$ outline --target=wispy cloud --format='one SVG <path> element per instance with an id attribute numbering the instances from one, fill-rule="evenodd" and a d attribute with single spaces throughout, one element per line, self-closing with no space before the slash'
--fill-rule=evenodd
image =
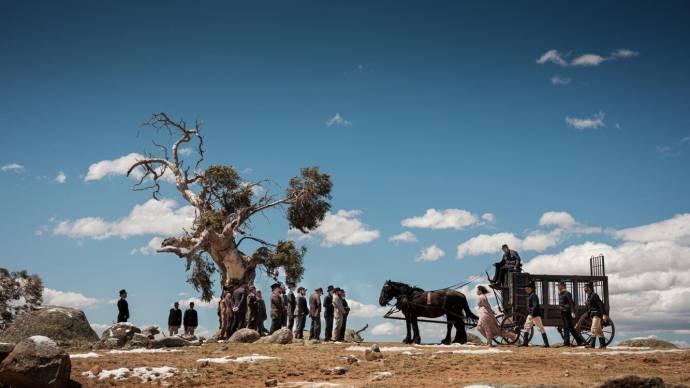
<path id="1" fill-rule="evenodd" d="M 65 183 L 67 178 L 64 172 L 63 171 L 59 171 L 59 172 L 55 178 L 52 180 L 55 182 L 61 184 Z"/>
<path id="2" fill-rule="evenodd" d="M 554 85 L 567 85 L 571 83 L 572 79 L 567 77 L 563 77 L 558 75 L 555 75 L 550 78 L 550 82 Z"/>
<path id="3" fill-rule="evenodd" d="M 423 248 L 417 256 L 415 260 L 416 262 L 425 261 L 436 261 L 445 255 L 445 252 L 440 248 L 434 244 L 433 245 Z"/>
<path id="4" fill-rule="evenodd" d="M 426 211 L 424 215 L 403 219 L 401 223 L 403 227 L 418 228 L 441 229 L 462 229 L 469 226 L 478 225 L 479 219 L 475 214 L 463 209 L 450 209 L 438 210 L 431 208 Z"/>
<path id="5" fill-rule="evenodd" d="M 605 116 L 603 112 L 598 112 L 590 117 L 584 118 L 579 118 L 567 116 L 565 120 L 568 125 L 576 129 L 580 130 L 593 129 L 597 129 L 605 126 L 604 121 Z"/>
<path id="6" fill-rule="evenodd" d="M 411 232 L 407 231 L 398 234 L 391 237 L 390 237 L 388 241 L 397 243 L 402 242 L 416 242 L 418 241 L 416 236 Z"/>
<path id="7" fill-rule="evenodd" d="M 346 119 L 338 113 L 336 113 L 333 117 L 328 120 L 327 120 L 326 124 L 329 128 L 330 127 L 334 125 L 345 126 L 350 126 L 351 122 Z"/>
<path id="8" fill-rule="evenodd" d="M 681 144 L 689 144 L 690 146 L 690 136 L 688 136 L 681 139 Z"/>
<path id="9" fill-rule="evenodd" d="M 10 164 L 6 164 L 1 167 L 0 168 L 1 171 L 6 172 L 21 173 L 25 171 L 25 167 L 21 165 L 16 163 L 8 163 Z"/>
<path id="10" fill-rule="evenodd" d="M 674 149 L 673 147 L 669 146 L 657 146 L 656 149 L 659 154 L 663 157 L 668 158 L 674 158 L 680 156 L 680 152 Z"/>
<path id="11" fill-rule="evenodd" d="M 563 67 L 572 66 L 580 66 L 584 67 L 591 66 L 597 66 L 604 62 L 619 59 L 623 59 L 635 57 L 640 53 L 629 49 L 618 49 L 611 52 L 608 56 L 599 54 L 589 53 L 582 54 L 574 57 L 572 60 L 568 61 L 570 53 L 564 54 L 555 49 L 551 49 L 546 52 L 536 59 L 536 63 L 540 64 L 553 63 Z"/>

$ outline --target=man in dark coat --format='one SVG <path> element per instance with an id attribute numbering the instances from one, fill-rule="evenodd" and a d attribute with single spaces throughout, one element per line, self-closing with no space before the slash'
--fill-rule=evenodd
<path id="1" fill-rule="evenodd" d="M 271 286 L 272 292 L 270 300 L 271 312 L 271 320 L 270 334 L 280 329 L 282 325 L 285 315 L 285 307 L 283 303 L 282 290 L 280 284 L 276 283 Z"/>
<path id="2" fill-rule="evenodd" d="M 194 302 L 189 302 L 189 308 L 184 313 L 183 323 L 185 331 L 185 334 L 190 335 L 194 335 L 194 331 L 195 331 L 198 325 L 198 317 L 197 312 L 194 308 Z"/>
<path id="3" fill-rule="evenodd" d="M 571 333 L 579 346 L 584 344 L 584 340 L 580 334 L 575 328 L 573 321 L 576 316 L 576 306 L 571 294 L 567 289 L 565 282 L 559 282 L 558 286 L 559 290 L 559 305 L 563 332 L 564 346 L 570 346 L 570 337 Z"/>
<path id="4" fill-rule="evenodd" d="M 602 322 L 607 322 L 608 318 L 606 306 L 598 295 L 594 290 L 594 285 L 590 282 L 583 287 L 587 298 L 585 303 L 588 310 L 588 315 L 591 320 L 591 329 L 592 337 L 589 346 L 591 348 L 595 348 L 597 338 L 600 340 L 600 349 L 605 349 L 607 344 L 603 331 L 603 327 Z"/>
<path id="5" fill-rule="evenodd" d="M 264 324 L 267 318 L 267 313 L 265 301 L 262 296 L 262 292 L 259 290 L 257 290 L 256 293 L 258 309 L 258 317 L 257 321 L 258 325 L 258 330 L 261 335 L 266 335 L 267 331 Z"/>
<path id="6" fill-rule="evenodd" d="M 170 309 L 169 313 L 168 322 L 169 336 L 178 335 L 178 331 L 182 324 L 182 312 L 179 308 L 179 303 L 175 301 L 174 307 Z"/>
<path id="7" fill-rule="evenodd" d="M 348 305 L 348 303 L 346 299 L 346 291 L 343 289 L 341 289 L 341 300 L 345 311 L 343 315 L 343 321 L 340 333 L 338 335 L 341 341 L 344 341 L 347 325 L 347 320 L 349 315 L 350 309 Z"/>
<path id="8" fill-rule="evenodd" d="M 288 298 L 287 307 L 287 325 L 288 329 L 293 330 L 294 328 L 294 321 L 296 306 L 295 283 L 291 282 L 287 282 L 288 291 L 287 292 L 287 300 Z"/>
<path id="9" fill-rule="evenodd" d="M 127 322 L 130 316 L 128 307 L 128 303 L 126 299 L 127 298 L 127 294 L 126 290 L 122 289 L 119 293 L 120 298 L 117 303 L 118 310 L 117 323 L 123 322 Z"/>
<path id="10" fill-rule="evenodd" d="M 323 306 L 325 323 L 325 341 L 331 341 L 332 337 L 334 314 L 333 298 L 334 288 L 332 285 L 329 285 L 327 289 L 327 294 L 324 298 L 323 302 Z"/>
<path id="11" fill-rule="evenodd" d="M 281 296 L 283 309 L 281 327 L 287 327 L 288 319 L 288 297 L 286 293 L 286 287 L 281 286 Z"/>
<path id="12" fill-rule="evenodd" d="M 259 333 L 258 320 L 258 302 L 256 294 L 256 289 L 252 285 L 249 289 L 247 296 L 247 312 L 246 327 L 255 330 Z"/>
<path id="13" fill-rule="evenodd" d="M 521 259 L 517 251 L 510 249 L 506 243 L 502 247 L 503 254 L 502 261 L 493 264 L 496 267 L 495 272 L 493 279 L 489 279 L 492 284 L 502 285 L 505 281 L 505 278 L 508 272 L 521 272 Z"/>
<path id="14" fill-rule="evenodd" d="M 528 315 L 525 322 L 523 330 L 523 342 L 522 346 L 528 346 L 530 338 L 529 339 L 530 332 L 535 325 L 536 325 L 542 336 L 544 347 L 549 347 L 548 337 L 547 337 L 543 323 L 542 324 L 543 311 L 540 305 L 539 297 L 535 292 L 535 287 L 534 283 L 530 283 L 525 286 L 524 291 L 528 294 L 527 299 Z"/>
<path id="15" fill-rule="evenodd" d="M 323 292 L 322 288 L 318 287 L 314 292 L 309 299 L 309 313 L 311 320 L 310 335 L 310 339 L 320 340 L 321 324 L 321 296 Z"/>
<path id="16" fill-rule="evenodd" d="M 294 338 L 303 339 L 303 335 L 306 323 L 306 318 L 309 311 L 306 296 L 306 289 L 303 287 L 299 287 L 297 291 L 295 315 L 296 325 L 294 332 Z"/>
<path id="17" fill-rule="evenodd" d="M 233 317 L 232 327 L 229 334 L 231 336 L 233 333 L 241 328 L 245 327 L 245 322 L 247 310 L 247 283 L 243 283 L 233 291 L 233 303 L 232 307 Z"/>

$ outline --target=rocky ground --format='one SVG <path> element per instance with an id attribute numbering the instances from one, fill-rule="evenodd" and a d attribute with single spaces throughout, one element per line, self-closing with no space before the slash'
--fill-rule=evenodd
<path id="1" fill-rule="evenodd" d="M 70 349 L 72 365 L 72 378 L 85 386 L 130 386 L 145 385 L 262 387 L 267 386 L 340 387 L 362 386 L 373 387 L 461 387 L 474 384 L 496 385 L 513 384 L 518 385 L 593 386 L 612 378 L 633 374 L 645 377 L 661 377 L 666 384 L 690 384 L 690 350 L 612 347 L 605 351 L 576 348 L 531 348 L 501 347 L 491 349 L 475 346 L 408 346 L 397 344 L 380 344 L 382 359 L 371 361 L 365 360 L 365 350 L 372 344 L 312 344 L 308 342 L 284 345 L 268 344 L 208 343 L 201 346 L 167 349 L 111 350 Z M 368 354 L 369 359 L 379 358 Z"/>

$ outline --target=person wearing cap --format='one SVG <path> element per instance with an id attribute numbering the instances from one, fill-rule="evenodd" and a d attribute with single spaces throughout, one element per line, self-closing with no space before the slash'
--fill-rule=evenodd
<path id="1" fill-rule="evenodd" d="M 333 336 L 335 341 L 344 341 L 344 335 L 341 336 L 341 333 L 344 333 L 344 320 L 346 313 L 345 306 L 343 302 L 343 294 L 341 288 L 335 288 L 334 293 L 333 301 L 334 311 L 334 331 Z"/>
<path id="2" fill-rule="evenodd" d="M 503 256 L 501 261 L 493 264 L 496 268 L 494 277 L 488 280 L 494 285 L 501 285 L 505 282 L 505 278 L 509 272 L 521 272 L 521 259 L 517 251 L 511 250 L 507 244 L 502 245 Z"/>
<path id="3" fill-rule="evenodd" d="M 177 335 L 180 328 L 182 324 L 182 312 L 179 308 L 179 303 L 174 301 L 174 307 L 170 309 L 169 314 L 168 320 L 168 324 L 169 336 Z"/>
<path id="4" fill-rule="evenodd" d="M 194 302 L 189 302 L 189 308 L 184 312 L 183 325 L 184 323 L 185 334 L 190 335 L 194 335 L 195 330 L 198 326 L 198 317 L 197 312 L 194 308 Z"/>
<path id="5" fill-rule="evenodd" d="M 341 327 L 339 335 L 341 339 L 341 341 L 343 341 L 345 336 L 347 325 L 347 321 L 349 314 L 350 310 L 346 297 L 346 291 L 343 289 L 341 289 L 341 299 L 345 312 L 343 316 L 342 326 Z"/>
<path id="6" fill-rule="evenodd" d="M 322 288 L 320 286 L 312 293 L 309 299 L 309 314 L 311 319 L 310 334 L 310 339 L 320 340 L 321 324 L 321 296 L 323 292 Z"/>
<path id="7" fill-rule="evenodd" d="M 573 321 L 576 316 L 576 306 L 571 293 L 567 290 L 565 282 L 560 281 L 558 285 L 559 295 L 559 305 L 562 324 L 562 331 L 564 342 L 564 346 L 570 346 L 570 336 L 571 334 L 576 341 L 578 346 L 584 345 L 584 340 L 580 334 L 575 328 Z"/>
<path id="8" fill-rule="evenodd" d="M 529 335 L 532 328 L 536 325 L 542 336 L 544 347 L 549 347 L 548 337 L 547 336 L 542 322 L 543 312 L 541 308 L 539 298 L 535 291 L 535 284 L 531 282 L 525 286 L 524 290 L 528 295 L 527 300 L 528 314 L 523 329 L 523 342 L 522 346 L 529 346 Z"/>
<path id="9" fill-rule="evenodd" d="M 263 336 L 267 333 L 264 323 L 267 318 L 267 314 L 266 305 L 264 299 L 263 299 L 261 290 L 256 290 L 256 294 L 258 309 L 258 316 L 257 322 L 259 334 Z"/>
<path id="10" fill-rule="evenodd" d="M 121 289 L 119 293 L 120 298 L 117 303 L 118 310 L 117 323 L 123 322 L 127 322 L 129 318 L 129 312 L 127 298 L 127 293 L 125 289 Z"/>
<path id="11" fill-rule="evenodd" d="M 293 330 L 294 328 L 294 322 L 296 306 L 296 301 L 295 288 L 296 286 L 294 282 L 287 282 L 288 291 L 287 292 L 287 325 L 288 329 Z"/>
<path id="12" fill-rule="evenodd" d="M 327 294 L 324 298 L 323 303 L 325 326 L 324 341 L 331 341 L 332 339 L 334 312 L 333 300 L 334 288 L 332 284 L 327 287 Z"/>
<path id="13" fill-rule="evenodd" d="M 297 291 L 296 304 L 295 316 L 296 320 L 296 325 L 294 333 L 294 337 L 298 339 L 304 339 L 303 335 L 306 323 L 306 319 L 309 309 L 307 304 L 306 293 L 306 289 L 303 287 L 299 287 Z"/>
<path id="14" fill-rule="evenodd" d="M 586 296 L 586 302 L 585 304 L 588 310 L 588 315 L 591 320 L 591 329 L 592 337 L 588 347 L 595 348 L 597 338 L 600 340 L 600 349 L 605 349 L 607 344 L 603 332 L 602 321 L 607 323 L 608 317 L 606 307 L 599 296 L 594 290 L 594 284 L 591 282 L 585 284 L 584 289 Z"/>
<path id="15" fill-rule="evenodd" d="M 271 287 L 272 292 L 270 300 L 271 312 L 271 320 L 270 333 L 273 333 L 281 328 L 284 320 L 285 314 L 285 309 L 283 300 L 282 293 L 283 292 L 279 283 L 274 283 Z"/>
<path id="16" fill-rule="evenodd" d="M 256 289 L 254 286 L 250 286 L 248 291 L 246 301 L 246 311 L 247 309 L 246 318 L 246 327 L 255 330 L 259 333 L 258 310 L 258 302 L 256 294 Z"/>
<path id="17" fill-rule="evenodd" d="M 240 329 L 245 327 L 245 322 L 247 310 L 247 286 L 246 282 L 242 282 L 232 293 L 232 309 L 233 317 L 231 329 L 229 335 L 230 337 L 236 331 Z"/>

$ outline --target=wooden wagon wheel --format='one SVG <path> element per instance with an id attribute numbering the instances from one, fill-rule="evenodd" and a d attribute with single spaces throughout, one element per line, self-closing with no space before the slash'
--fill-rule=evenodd
<path id="1" fill-rule="evenodd" d="M 515 334 L 515 338 L 513 339 L 504 337 L 500 337 L 499 343 L 512 345 L 516 343 L 520 338 L 522 329 L 526 320 L 526 316 L 524 314 L 517 312 L 513 313 L 504 315 L 500 323 L 500 327 L 502 331 L 506 331 Z M 531 340 L 534 333 L 534 328 L 532 327 L 529 333 L 529 340 Z"/>

